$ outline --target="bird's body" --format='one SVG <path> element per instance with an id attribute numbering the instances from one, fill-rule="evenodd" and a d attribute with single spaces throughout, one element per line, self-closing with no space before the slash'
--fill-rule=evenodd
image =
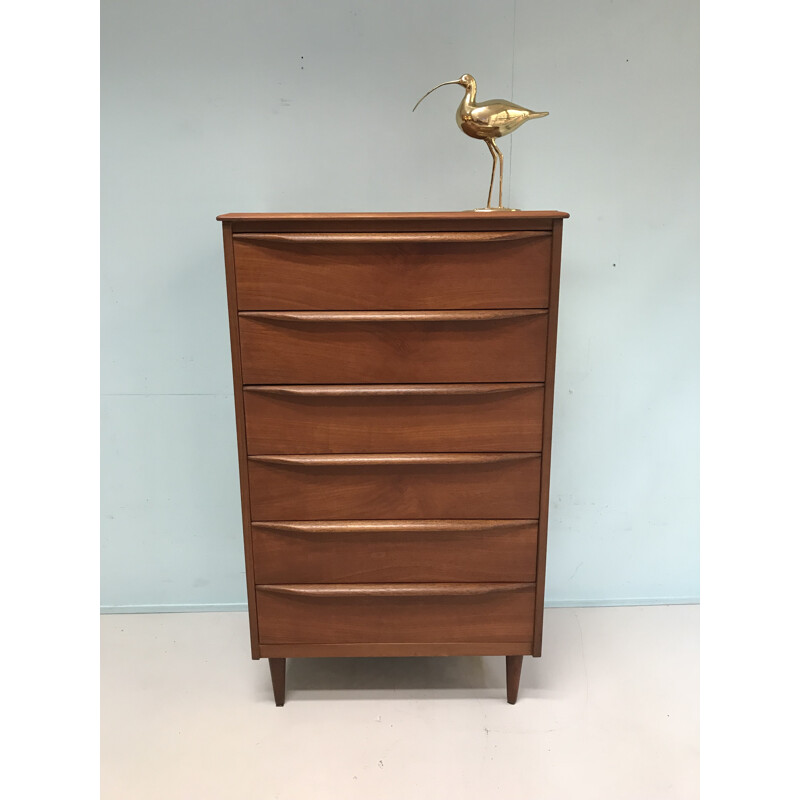
<path id="1" fill-rule="evenodd" d="M 473 138 L 482 139 L 498 138 L 514 131 L 528 120 L 536 117 L 537 113 L 503 100 L 494 99 L 468 109 L 465 102 L 460 105 L 456 115 L 457 123 L 462 131 Z"/>
<path id="2" fill-rule="evenodd" d="M 476 102 L 476 81 L 470 74 L 464 74 L 460 79 L 443 83 L 431 90 L 419 100 L 414 110 L 425 97 L 437 88 L 449 84 L 457 84 L 465 87 L 465 94 L 456 111 L 456 123 L 463 132 L 470 137 L 486 141 L 493 158 L 493 166 L 487 207 L 489 209 L 496 165 L 499 157 L 500 165 L 499 208 L 502 208 L 502 191 L 503 157 L 496 145 L 495 139 L 513 132 L 528 120 L 547 116 L 549 112 L 536 112 L 503 99 L 493 99 L 480 103 Z"/>

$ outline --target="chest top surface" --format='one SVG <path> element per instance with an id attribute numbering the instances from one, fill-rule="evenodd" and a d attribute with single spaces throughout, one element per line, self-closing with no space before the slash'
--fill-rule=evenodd
<path id="1" fill-rule="evenodd" d="M 383 212 L 327 213 L 231 213 L 219 215 L 216 219 L 231 226 L 233 232 L 251 232 L 356 231 L 389 232 L 394 231 L 551 230 L 555 222 L 570 217 L 566 212 L 554 211 L 502 211 L 489 212 L 466 211 L 454 212 Z"/>

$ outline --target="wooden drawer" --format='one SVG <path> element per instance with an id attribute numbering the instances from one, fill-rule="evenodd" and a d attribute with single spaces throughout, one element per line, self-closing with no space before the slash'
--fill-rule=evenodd
<path id="1" fill-rule="evenodd" d="M 366 312 L 246 312 L 239 315 L 239 332 L 241 347 L 242 380 L 246 384 L 521 382 L 543 382 L 545 377 L 547 312 L 534 310 L 473 311 Z"/>
<path id="2" fill-rule="evenodd" d="M 253 557 L 255 581 L 260 584 L 293 583 L 432 582 L 535 581 L 538 524 L 536 520 L 427 520 L 416 522 L 404 520 L 369 520 L 365 521 L 303 522 L 257 522 L 252 525 Z"/>
<path id="3" fill-rule="evenodd" d="M 262 644 L 310 643 L 318 644 L 416 642 L 529 642 L 533 635 L 534 584 L 524 583 L 434 583 L 430 584 L 273 585 L 257 586 L 257 606 L 259 639 Z"/>
<path id="4" fill-rule="evenodd" d="M 552 235 L 545 231 L 474 231 L 470 232 L 400 233 L 238 234 L 233 237 L 237 297 L 239 310 L 365 310 L 392 309 L 545 308 L 548 304 Z"/>
<path id="5" fill-rule="evenodd" d="M 544 391 L 541 384 L 504 383 L 500 384 L 443 384 L 295 386 L 245 386 L 244 399 L 248 451 L 251 455 L 264 454 L 427 452 L 470 452 L 541 451 L 542 442 L 543 406 Z"/>
<path id="6" fill-rule="evenodd" d="M 284 456 L 250 456 L 249 462 L 250 503 L 252 521 L 285 520 L 402 519 L 538 519 L 541 457 L 537 454 L 486 454 L 427 454 Z"/>

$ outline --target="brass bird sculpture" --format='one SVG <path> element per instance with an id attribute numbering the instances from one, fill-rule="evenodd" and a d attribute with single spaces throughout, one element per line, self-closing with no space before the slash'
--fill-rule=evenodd
<path id="1" fill-rule="evenodd" d="M 475 209 L 481 211 L 502 209 L 503 163 L 503 156 L 496 144 L 495 139 L 513 132 L 528 120 L 547 116 L 549 112 L 536 112 L 502 99 L 494 99 L 483 102 L 476 102 L 477 87 L 475 78 L 469 74 L 464 74 L 459 79 L 445 82 L 433 88 L 419 100 L 412 111 L 432 92 L 444 85 L 457 84 L 465 88 L 465 95 L 457 108 L 456 121 L 459 128 L 468 136 L 485 141 L 492 155 L 493 164 L 486 209 Z M 493 209 L 490 204 L 498 158 L 500 165 L 498 206 Z"/>

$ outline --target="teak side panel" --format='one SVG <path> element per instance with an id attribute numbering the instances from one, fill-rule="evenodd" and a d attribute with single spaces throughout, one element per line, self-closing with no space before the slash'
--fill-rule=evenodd
<path id="1" fill-rule="evenodd" d="M 542 644 L 547 535 L 549 518 L 549 496 L 552 438 L 552 432 L 557 336 L 557 323 L 559 299 L 562 235 L 563 220 L 555 220 L 554 225 L 549 305 L 551 310 L 548 322 L 543 438 L 542 464 L 540 494 L 540 513 L 537 563 L 537 580 L 533 652 L 534 656 L 541 656 Z"/>
<path id="2" fill-rule="evenodd" d="M 544 308 L 548 304 L 551 246 L 551 235 L 540 232 L 467 232 L 459 234 L 284 234 L 243 234 L 234 238 L 239 310 L 314 309 L 374 310 L 500 308 Z"/>
<path id="3" fill-rule="evenodd" d="M 253 523 L 252 528 L 256 582 L 260 584 L 305 583 L 418 582 L 489 582 L 506 581 L 533 582 L 535 578 L 537 525 L 536 520 L 428 520 L 419 522 L 370 520 L 362 522 L 295 522 Z"/>
<path id="4" fill-rule="evenodd" d="M 538 454 L 520 454 L 518 459 L 481 462 L 455 460 L 451 463 L 428 461 L 401 463 L 315 463 L 264 461 L 251 457 L 249 461 L 251 512 L 253 521 L 288 520 L 397 519 L 537 519 L 539 507 L 540 458 Z"/>
<path id="5" fill-rule="evenodd" d="M 256 613 L 255 587 L 250 524 L 250 509 L 248 464 L 242 386 L 242 375 L 237 306 L 235 271 L 231 227 L 231 222 L 223 222 L 223 237 L 232 361 L 232 368 L 237 438 L 245 562 L 251 643 L 251 654 L 253 659 L 260 659 Z"/>
<path id="6" fill-rule="evenodd" d="M 265 386 L 245 387 L 244 401 L 249 454 L 425 452 L 541 451 L 544 389 L 542 384 L 518 384 L 433 384 L 345 386 Z"/>
<path id="7" fill-rule="evenodd" d="M 393 592 L 383 587 L 373 594 L 360 585 L 340 585 L 331 595 L 317 594 L 314 587 L 257 586 L 259 632 L 261 644 L 320 644 L 416 642 L 478 642 L 521 641 L 531 637 L 534 599 L 534 584 L 470 584 L 471 591 L 463 592 L 460 584 L 414 584 L 414 593 Z"/>
<path id="8" fill-rule="evenodd" d="M 239 319 L 243 379 L 246 384 L 526 382 L 543 382 L 545 371 L 547 312 L 497 312 L 498 317 L 477 317 L 473 319 L 456 316 L 459 312 L 444 312 L 427 321 L 419 316 L 405 321 L 394 317 L 388 312 L 354 320 L 310 312 L 292 315 L 241 313 Z"/>

